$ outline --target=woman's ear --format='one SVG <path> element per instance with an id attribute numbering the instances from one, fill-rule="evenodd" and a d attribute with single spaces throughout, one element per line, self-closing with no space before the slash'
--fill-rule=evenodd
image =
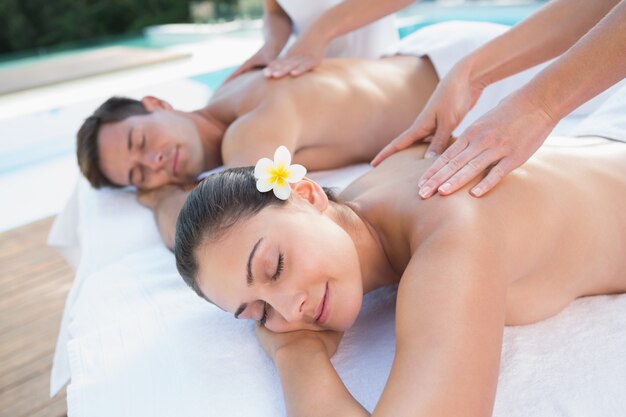
<path id="1" fill-rule="evenodd" d="M 328 197 L 322 187 L 314 181 L 306 177 L 303 178 L 303 179 L 295 183 L 291 184 L 292 191 L 295 197 L 306 201 L 317 209 L 322 212 L 328 207 L 329 203 Z"/>
<path id="2" fill-rule="evenodd" d="M 167 102 L 156 97 L 152 96 L 144 96 L 141 101 L 143 105 L 148 111 L 152 112 L 156 110 L 173 110 L 173 107 Z"/>

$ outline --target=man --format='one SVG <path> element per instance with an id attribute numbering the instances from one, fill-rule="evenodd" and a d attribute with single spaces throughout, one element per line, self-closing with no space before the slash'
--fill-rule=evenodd
<path id="1" fill-rule="evenodd" d="M 406 38 L 404 51 L 413 55 L 391 57 L 373 61 L 344 59 L 326 60 L 314 71 L 299 77 L 268 81 L 259 70 L 243 74 L 219 88 L 206 107 L 190 113 L 175 110 L 166 102 L 154 97 L 146 97 L 140 101 L 121 98 L 110 98 L 85 121 L 78 134 L 77 154 L 81 170 L 94 187 L 111 186 L 134 186 L 142 191 L 140 201 L 154 210 L 161 233 L 167 245 L 172 246 L 176 216 L 186 197 L 186 192 L 179 187 L 163 186 L 194 184 L 201 173 L 221 165 L 228 167 L 254 165 L 261 156 L 270 155 L 280 145 L 284 145 L 291 151 L 295 163 L 303 164 L 310 170 L 328 169 L 371 160 L 382 147 L 408 127 L 417 116 L 434 90 L 442 71 L 452 65 L 443 59 L 456 61 L 465 53 L 494 37 L 506 29 L 500 25 L 465 23 L 459 29 L 458 24 L 452 36 L 446 24 L 434 26 Z M 458 40 L 457 45 L 452 41 L 446 43 L 449 54 L 435 54 L 429 59 L 428 45 L 437 44 L 443 34 Z"/>

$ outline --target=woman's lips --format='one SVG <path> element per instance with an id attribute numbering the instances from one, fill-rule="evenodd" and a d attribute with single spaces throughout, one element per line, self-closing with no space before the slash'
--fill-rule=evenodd
<path id="1" fill-rule="evenodd" d="M 316 317 L 316 322 L 321 325 L 325 324 L 327 322 L 330 312 L 330 294 L 329 289 L 327 284 L 323 299 L 322 300 L 319 307 L 318 306 L 319 313 Z"/>

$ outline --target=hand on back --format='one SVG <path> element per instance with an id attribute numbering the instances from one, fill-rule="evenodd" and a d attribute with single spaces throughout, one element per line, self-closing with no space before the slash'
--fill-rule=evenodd
<path id="1" fill-rule="evenodd" d="M 448 146 L 452 133 L 475 104 L 482 92 L 482 88 L 471 85 L 469 69 L 459 62 L 440 82 L 426 105 L 413 124 L 378 153 L 372 161 L 372 165 L 376 166 L 385 159 L 393 154 L 410 146 L 417 142 L 430 142 L 425 158 L 431 158 L 440 155 Z"/>
<path id="2" fill-rule="evenodd" d="M 438 192 L 443 195 L 451 194 L 481 175 L 487 170 L 486 175 L 469 191 L 473 196 L 480 197 L 495 187 L 507 174 L 527 161 L 543 143 L 558 121 L 542 106 L 518 94 L 510 96 L 467 128 L 463 133 L 431 166 L 421 177 L 418 183 L 421 198 L 427 198 Z"/>
<path id="3" fill-rule="evenodd" d="M 287 51 L 282 57 L 276 59 L 267 66 L 264 71 L 264 75 L 269 78 L 281 78 L 289 75 L 290 76 L 296 77 L 317 67 L 323 60 L 327 43 L 320 35 L 311 32 L 307 32 L 302 34 Z"/>
<path id="4" fill-rule="evenodd" d="M 266 43 L 251 57 L 247 60 L 232 73 L 229 76 L 224 82 L 225 83 L 248 71 L 264 68 L 275 60 L 280 52 L 280 49 L 277 50 L 271 47 Z"/>
<path id="5" fill-rule="evenodd" d="M 484 87 L 472 83 L 468 67 L 460 61 L 439 84 L 429 101 L 412 126 L 382 149 L 371 163 L 375 166 L 391 155 L 420 141 L 431 142 L 425 157 L 438 157 L 422 176 L 417 184 L 420 188 L 419 194 L 423 198 L 428 198 L 436 193 L 443 195 L 451 194 L 488 170 L 487 174 L 469 193 L 478 198 L 495 187 L 502 178 L 522 164 L 538 149 L 557 122 L 540 103 L 534 103 L 522 94 L 516 94 L 508 97 L 472 124 L 450 145 L 452 133 L 478 100 Z"/>
<path id="6" fill-rule="evenodd" d="M 300 36 L 282 57 L 278 57 L 280 50 L 276 50 L 270 47 L 266 44 L 254 55 L 246 61 L 229 76 L 224 82 L 225 83 L 242 74 L 252 70 L 264 68 L 264 75 L 268 78 L 273 78 L 278 79 L 287 76 L 298 76 L 313 69 L 319 65 L 323 59 L 327 43 L 320 37 L 314 34 L 309 34 L 305 33 Z"/>

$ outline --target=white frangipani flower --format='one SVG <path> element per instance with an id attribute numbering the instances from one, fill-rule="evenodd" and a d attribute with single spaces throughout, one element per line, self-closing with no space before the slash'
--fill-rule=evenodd
<path id="1" fill-rule="evenodd" d="M 273 161 L 268 158 L 261 158 L 257 163 L 255 167 L 254 175 L 257 180 L 256 185 L 257 189 L 261 192 L 266 192 L 273 190 L 275 196 L 280 199 L 285 200 L 289 198 L 291 191 L 290 183 L 294 183 L 300 181 L 305 175 L 307 171 L 304 166 L 297 164 L 291 165 L 291 156 L 287 147 L 280 145 L 275 152 Z"/>

